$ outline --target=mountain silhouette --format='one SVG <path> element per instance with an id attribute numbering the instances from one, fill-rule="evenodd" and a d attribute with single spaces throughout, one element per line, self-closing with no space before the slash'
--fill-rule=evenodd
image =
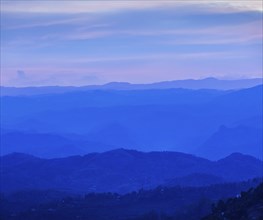
<path id="1" fill-rule="evenodd" d="M 54 86 L 32 87 L 5 87 L 1 86 L 1 96 L 11 96 L 32 95 L 61 93 L 77 91 L 98 90 L 134 90 L 157 89 L 185 88 L 188 89 L 209 89 L 226 90 L 247 88 L 262 84 L 262 78 L 247 79 L 233 80 L 226 80 L 218 79 L 210 77 L 210 78 L 201 79 L 197 80 L 192 79 L 180 80 L 168 81 L 151 83 L 147 84 L 133 84 L 126 82 L 112 82 L 102 85 L 94 85 L 78 87 L 72 86 Z"/>
<path id="2" fill-rule="evenodd" d="M 64 157 L 74 155 L 83 155 L 88 153 L 92 151 L 104 151 L 109 150 L 114 147 L 110 145 L 105 145 L 98 142 L 94 142 L 87 140 L 83 136 L 72 137 L 69 135 L 67 137 L 56 134 L 46 133 L 25 132 L 13 131 L 9 131 L 7 132 L 2 132 L 0 138 L 1 136 L 1 155 L 9 154 L 14 152 L 18 152 L 32 155 L 44 158 L 49 158 Z"/>
<path id="3" fill-rule="evenodd" d="M 73 192 L 87 192 L 91 191 L 98 192 L 103 192 L 107 191 L 114 192 L 127 192 L 143 188 L 148 189 L 153 188 L 159 185 L 171 185 L 171 179 L 180 178 L 180 185 L 197 185 L 189 182 L 189 175 L 200 176 L 205 176 L 208 182 L 198 183 L 200 185 L 206 185 L 212 183 L 218 183 L 219 178 L 223 182 L 228 182 L 239 181 L 261 176 L 262 174 L 262 161 L 247 155 L 237 154 L 233 154 L 226 158 L 218 161 L 211 161 L 188 154 L 176 152 L 153 152 L 145 153 L 133 150 L 118 149 L 102 153 L 93 153 L 82 156 L 73 156 L 64 158 L 50 159 L 42 159 L 24 154 L 14 153 L 1 157 L 2 166 L 1 175 L 1 186 L 3 191 L 8 192 L 29 189 L 58 189 Z M 236 172 L 241 169 L 243 172 Z"/>
<path id="4" fill-rule="evenodd" d="M 195 153 L 201 156 L 208 158 L 217 159 L 224 157 L 234 152 L 240 152 L 246 154 L 253 155 L 254 157 L 258 157 L 262 159 L 262 150 L 263 142 L 262 144 L 263 136 L 263 130 L 258 128 L 249 127 L 240 125 L 240 126 L 229 128 L 225 126 L 221 126 L 218 131 L 211 136 Z"/>
<path id="5" fill-rule="evenodd" d="M 81 147 L 85 153 L 96 151 L 100 152 L 120 147 L 130 148 L 144 151 L 163 150 L 179 151 L 198 154 L 200 148 L 200 155 L 212 159 L 222 157 L 234 152 L 239 152 L 256 156 L 260 142 L 260 126 L 258 121 L 262 116 L 262 85 L 251 88 L 233 91 L 197 90 L 174 89 L 158 90 L 118 91 L 89 91 L 50 95 L 44 95 L 25 97 L 1 97 L 1 124 L 2 128 L 11 132 L 16 131 L 30 133 L 45 133 L 67 137 L 67 133 L 83 137 L 92 144 L 80 144 L 78 138 L 74 139 L 76 143 L 68 142 L 77 147 Z M 217 157 L 209 153 L 203 155 L 200 146 L 205 145 L 203 149 L 212 149 L 216 140 L 215 149 L 222 149 Z M 229 128 L 225 131 L 218 129 L 223 125 Z M 247 137 L 238 135 L 247 131 Z M 246 131 L 239 128 L 243 126 L 247 127 Z M 16 150 L 20 152 L 33 153 L 28 151 Z M 6 143 L 5 136 L 3 136 L 3 143 Z M 252 126 L 246 123 L 257 124 Z M 37 156 L 45 156 L 38 154 Z"/>

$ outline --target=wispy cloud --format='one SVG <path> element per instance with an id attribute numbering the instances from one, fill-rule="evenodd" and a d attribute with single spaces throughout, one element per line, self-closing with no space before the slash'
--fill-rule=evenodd
<path id="1" fill-rule="evenodd" d="M 160 8 L 179 7 L 187 5 L 201 5 L 202 7 L 206 6 L 206 10 L 214 11 L 214 10 L 223 12 L 228 11 L 244 11 L 251 10 L 262 11 L 262 5 L 261 1 L 232 1 L 224 0 L 218 1 L 216 0 L 212 2 L 207 0 L 193 1 L 145 1 L 141 0 L 127 1 L 47 1 L 44 0 L 40 1 L 1 1 L 2 7 L 3 12 L 30 13 L 65 13 L 69 14 L 80 13 L 89 13 L 108 12 L 112 12 L 122 10 L 135 10 L 156 8 Z"/>
<path id="2" fill-rule="evenodd" d="M 57 83 L 63 85 L 73 83 L 77 85 L 92 82 L 122 81 L 141 82 L 196 77 L 219 76 L 229 74 L 233 76 L 237 75 L 256 76 L 260 75 L 262 71 L 262 18 L 261 1 L 127 1 L 47 1 L 43 0 L 31 1 L 5 1 L 1 2 L 1 51 L 3 55 L 1 69 L 2 83 L 10 85 L 18 80 L 21 85 L 45 85 Z"/>
<path id="3" fill-rule="evenodd" d="M 220 40 L 221 36 L 245 36 L 245 38 L 249 40 L 254 39 L 262 39 L 262 31 L 261 29 L 262 25 L 262 20 L 253 22 L 242 24 L 227 26 L 224 25 L 216 27 L 211 27 L 199 29 L 195 28 L 181 28 L 173 29 L 175 28 L 165 29 L 161 28 L 157 29 L 157 28 L 150 30 L 151 29 L 145 30 L 137 29 L 109 30 L 111 29 L 98 31 L 99 30 L 87 30 L 79 32 L 72 33 L 63 36 L 67 39 L 76 40 L 81 39 L 79 40 L 105 37 L 114 35 L 143 36 L 147 36 L 170 35 L 202 35 L 217 36 Z M 246 41 L 244 39 L 240 41 Z"/>
<path id="4" fill-rule="evenodd" d="M 20 45 L 28 46 L 33 45 L 38 48 L 52 45 L 57 41 L 69 41 L 98 39 L 112 37 L 141 37 L 139 36 L 147 37 L 160 36 L 158 42 L 168 44 L 186 44 L 190 45 L 197 44 L 238 44 L 257 43 L 261 42 L 263 35 L 261 27 L 262 27 L 262 21 L 259 20 L 242 24 L 224 26 L 223 25 L 214 27 L 213 26 L 200 29 L 196 28 L 169 28 L 156 27 L 153 29 L 148 28 L 142 29 L 130 29 L 126 27 L 122 28 L 115 27 L 111 24 L 98 24 L 70 29 L 55 33 L 47 33 L 40 36 L 31 35 L 28 39 L 16 39 L 7 43 L 3 46 L 16 47 Z M 176 38 L 173 40 L 162 40 L 161 36 L 170 36 Z M 181 37 L 178 40 L 177 37 Z"/>
<path id="5" fill-rule="evenodd" d="M 129 56 L 101 57 L 83 57 L 75 59 L 70 58 L 72 59 L 67 60 L 67 62 L 76 64 L 81 63 L 93 63 L 100 62 L 98 63 L 112 62 L 133 61 L 153 61 L 151 62 L 158 60 L 181 60 L 186 59 L 184 60 L 195 59 L 199 60 L 206 59 L 204 60 L 218 59 L 216 60 L 223 59 L 228 59 L 245 58 L 250 55 L 242 54 L 238 54 L 232 51 L 227 51 L 229 52 L 200 52 L 192 53 L 194 52 L 186 53 L 166 53 L 148 54 Z"/>

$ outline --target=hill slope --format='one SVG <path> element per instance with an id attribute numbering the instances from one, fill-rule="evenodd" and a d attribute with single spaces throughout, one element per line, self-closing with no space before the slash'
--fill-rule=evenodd
<path id="1" fill-rule="evenodd" d="M 31 190 L 0 196 L 1 205 L 0 214 L 1 219 L 16 219 L 23 220 L 50 219 L 55 220 L 60 219 L 73 220 L 77 219 L 108 220 L 171 220 L 196 220 L 210 213 L 212 203 L 225 198 L 237 195 L 242 191 L 247 190 L 258 185 L 261 180 L 255 179 L 250 181 L 215 185 L 204 187 L 173 187 L 169 188 L 160 186 L 151 190 L 140 189 L 139 191 L 122 195 L 110 193 L 90 193 L 82 196 L 70 195 L 55 191 L 37 191 Z"/>
<path id="2" fill-rule="evenodd" d="M 220 220 L 227 219 L 232 220 L 241 219 L 239 220 L 246 219 L 254 219 L 258 220 L 263 219 L 263 183 L 261 183 L 258 187 L 254 188 L 252 188 L 246 192 L 241 192 L 240 196 L 239 196 L 235 198 L 231 198 L 225 201 L 221 200 L 217 203 L 217 205 L 213 207 L 212 212 L 211 214 L 201 219 L 204 220 Z"/>

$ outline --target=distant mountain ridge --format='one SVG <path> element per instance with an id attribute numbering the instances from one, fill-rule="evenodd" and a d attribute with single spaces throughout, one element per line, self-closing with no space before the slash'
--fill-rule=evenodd
<path id="1" fill-rule="evenodd" d="M 216 158 L 210 153 L 214 148 L 219 150 L 218 159 L 234 152 L 249 154 L 257 157 L 262 148 L 262 98 L 263 86 L 259 85 L 251 88 L 234 91 L 173 89 L 158 90 L 108 91 L 86 91 L 61 94 L 51 94 L 45 95 L 16 97 L 6 96 L 0 97 L 1 103 L 1 143 L 5 153 L 17 152 L 33 154 L 37 156 L 50 158 L 59 156 L 61 147 L 68 146 L 63 157 L 71 154 L 68 145 L 83 149 L 83 153 L 76 151 L 71 155 L 104 151 L 117 148 L 137 149 L 142 151 L 165 150 L 178 151 L 195 154 L 211 159 Z M 45 151 L 46 145 L 50 150 L 50 154 L 46 155 Z M 54 135 L 59 137 L 55 137 L 57 141 L 53 142 Z M 203 150 L 208 154 L 201 154 Z M 229 129 L 222 130 L 223 126 Z M 75 136 L 72 141 L 70 136 Z M 48 143 L 49 139 L 54 143 Z M 61 139 L 61 136 L 68 140 Z M 196 150 L 200 150 L 199 154 Z"/>
<path id="2" fill-rule="evenodd" d="M 213 159 L 218 159 L 226 156 L 234 152 L 240 152 L 262 158 L 263 134 L 263 130 L 259 128 L 244 126 L 239 125 L 235 127 L 230 128 L 225 126 L 221 126 L 218 131 L 213 134 L 205 143 L 203 143 L 201 147 L 196 150 L 196 154 L 203 157 Z"/>
<path id="3" fill-rule="evenodd" d="M 24 132 L 14 131 L 8 132 L 1 132 L 0 136 L 1 142 L 1 150 L 0 155 L 4 155 L 9 154 L 14 152 L 18 152 L 22 153 L 29 154 L 43 158 L 50 158 L 63 157 L 75 155 L 83 155 L 91 152 L 96 150 L 100 152 L 115 148 L 112 146 L 90 141 L 81 136 L 75 137 L 67 137 L 55 134 L 44 133 Z"/>
<path id="4" fill-rule="evenodd" d="M 182 185 L 198 186 L 216 183 L 247 180 L 256 177 L 262 176 L 262 161 L 250 156 L 244 155 L 237 153 L 218 161 L 212 161 L 191 155 L 177 152 L 152 152 L 146 153 L 133 150 L 118 149 L 102 153 L 93 153 L 82 156 L 73 156 L 64 158 L 50 159 L 43 159 L 24 154 L 15 153 L 1 157 L 2 168 L 1 171 L 1 191 L 8 192 L 30 189 L 58 189 L 73 192 L 87 192 L 91 191 L 98 192 L 119 192 L 123 193 L 128 192 L 142 188 L 148 189 L 153 188 L 159 185 L 171 185 L 171 183 Z M 243 172 L 236 172 L 241 169 Z"/>
<path id="5" fill-rule="evenodd" d="M 126 82 L 112 82 L 102 85 L 91 85 L 78 87 L 76 86 L 54 86 L 32 87 L 6 87 L 4 86 L 0 87 L 1 91 L 0 96 L 9 96 L 32 95 L 48 94 L 57 93 L 61 93 L 77 91 L 98 90 L 134 90 L 157 89 L 169 89 L 173 88 L 198 89 L 206 89 L 227 90 L 240 89 L 247 88 L 263 84 L 263 79 L 261 78 L 248 79 L 230 80 L 225 80 L 213 78 L 212 77 L 198 80 L 191 79 L 181 80 L 167 81 L 145 84 L 133 84 Z"/>

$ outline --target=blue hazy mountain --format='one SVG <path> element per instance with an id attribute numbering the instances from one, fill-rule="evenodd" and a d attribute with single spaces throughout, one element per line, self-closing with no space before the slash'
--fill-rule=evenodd
<path id="1" fill-rule="evenodd" d="M 73 155 L 81 155 L 96 151 L 96 150 L 103 151 L 109 150 L 114 147 L 87 140 L 82 136 L 63 136 L 55 134 L 43 133 L 38 133 L 15 131 L 7 131 L 1 133 L 1 150 L 0 154 L 5 155 L 14 152 L 19 152 L 45 158 L 50 158 L 63 157 Z"/>
<path id="2" fill-rule="evenodd" d="M 190 89 L 209 89 L 226 90 L 247 88 L 262 84 L 262 78 L 247 79 L 233 80 L 221 80 L 214 78 L 204 78 L 206 79 L 195 80 L 191 79 L 185 80 L 181 80 L 167 81 L 148 84 L 133 84 L 125 82 L 113 82 L 102 85 L 95 85 L 78 87 L 70 86 L 56 86 L 34 87 L 25 87 L 21 88 L 17 87 L 1 87 L 1 97 L 6 95 L 11 96 L 30 95 L 34 95 L 56 93 L 61 93 L 77 91 L 98 90 L 134 90 L 157 89 L 185 88 Z"/>
<path id="3" fill-rule="evenodd" d="M 212 174 L 200 173 L 195 173 L 187 175 L 186 176 L 174 178 L 168 181 L 166 185 L 166 186 L 170 187 L 175 186 L 185 186 L 196 187 L 209 185 L 220 184 L 225 182 L 225 179 L 221 177 Z"/>
<path id="4" fill-rule="evenodd" d="M 247 155 L 236 153 L 218 161 L 212 161 L 191 155 L 175 152 L 151 152 L 147 153 L 131 150 L 118 149 L 102 153 L 94 153 L 83 156 L 77 156 L 55 159 L 42 159 L 28 155 L 15 153 L 1 157 L 2 168 L 1 171 L 1 176 L 4 181 L 1 182 L 1 190 L 7 192 L 29 189 L 57 189 L 75 192 L 86 192 L 90 191 L 101 192 L 109 191 L 114 192 L 126 192 L 143 188 L 153 188 L 159 185 L 170 185 L 172 179 L 181 179 L 175 184 L 185 185 L 195 185 L 199 183 L 191 183 L 191 176 L 206 176 L 200 179 L 199 185 L 207 185 L 212 183 L 236 181 L 246 180 L 252 178 L 262 176 L 262 161 Z M 237 170 L 242 170 L 242 172 L 237 172 Z"/>
<path id="5" fill-rule="evenodd" d="M 95 90 L 80 92 L 70 92 L 62 94 L 52 94 L 33 96 L 22 96 L 24 97 L 16 96 L 12 97 L 8 96 L 1 97 L 2 108 L 1 110 L 3 114 L 20 116 L 31 114 L 42 111 L 54 110 L 77 109 L 92 107 L 110 107 L 115 106 L 158 105 L 162 104 L 167 105 L 191 104 L 207 102 L 212 100 L 220 95 L 229 93 L 228 91 L 206 90 L 171 89 L 165 90 L 144 90 L 122 91 L 105 91 Z"/>
<path id="6" fill-rule="evenodd" d="M 240 125 L 240 126 L 229 128 L 225 126 L 221 126 L 218 131 L 213 134 L 196 152 L 196 154 L 204 157 L 214 159 L 218 159 L 226 156 L 233 152 L 241 152 L 246 154 L 253 155 L 256 157 L 262 157 L 263 135 L 263 130 L 259 128 L 249 127 Z"/>
<path id="7" fill-rule="evenodd" d="M 216 133 L 222 125 L 228 127 L 237 127 L 242 124 L 261 123 L 258 119 L 262 118 L 262 85 L 250 88 L 234 91 L 198 90 L 175 89 L 159 90 L 115 91 L 90 91 L 22 97 L 1 97 L 1 125 L 3 129 L 19 131 L 30 133 L 47 133 L 53 135 L 67 136 L 69 134 L 82 136 L 91 143 L 100 143 L 92 148 L 90 144 L 78 145 L 78 138 L 74 138 L 77 142 L 71 145 L 79 147 L 85 152 L 102 151 L 99 146 L 107 146 L 102 150 L 109 150 L 108 146 L 113 148 L 122 147 L 146 151 L 157 150 L 173 150 L 193 153 Z M 240 143 L 243 137 L 239 137 L 239 133 L 235 135 L 228 135 L 229 139 L 217 141 L 218 146 L 222 143 L 221 149 L 227 150 L 220 156 L 232 153 L 226 148 L 243 153 L 249 153 L 255 156 L 261 146 L 258 140 L 252 142 L 251 147 L 256 151 L 248 151 L 245 146 L 224 146 L 229 143 Z M 253 131 L 246 133 L 252 137 L 247 137 L 247 142 L 254 139 L 260 131 L 260 129 L 254 136 Z M 15 139 L 17 143 L 16 149 L 22 148 L 20 152 L 29 153 L 23 150 L 23 146 L 19 146 L 19 139 Z M 55 151 L 53 155 L 59 155 Z M 210 157 L 209 152 L 206 156 Z"/>

